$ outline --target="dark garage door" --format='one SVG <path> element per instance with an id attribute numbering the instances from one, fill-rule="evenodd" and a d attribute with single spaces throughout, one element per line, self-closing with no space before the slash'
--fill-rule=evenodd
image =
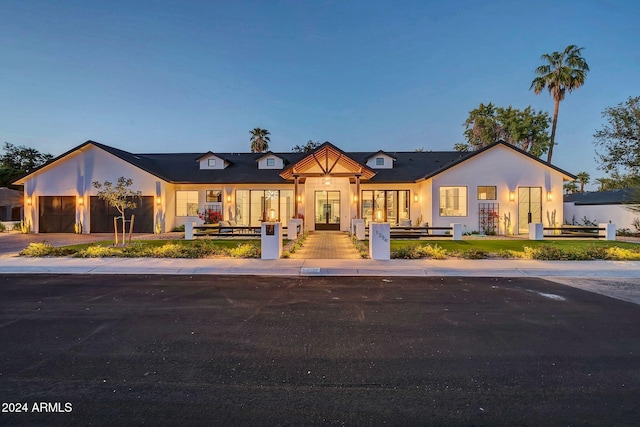
<path id="1" fill-rule="evenodd" d="M 75 233 L 76 211 L 76 196 L 39 196 L 39 233 Z"/>
<path id="2" fill-rule="evenodd" d="M 108 202 L 93 195 L 90 199 L 90 229 L 91 233 L 109 233 L 113 232 L 113 218 L 121 215 L 114 207 L 109 206 Z M 134 228 L 133 233 L 153 233 L 154 197 L 150 196 L 145 196 L 140 199 L 137 198 L 133 200 L 137 205 L 136 209 L 127 209 L 125 212 L 126 218 L 130 220 L 131 214 L 135 214 Z M 121 231 L 122 224 L 120 219 L 118 222 L 118 229 Z M 129 225 L 127 225 L 127 233 L 129 230 Z"/>

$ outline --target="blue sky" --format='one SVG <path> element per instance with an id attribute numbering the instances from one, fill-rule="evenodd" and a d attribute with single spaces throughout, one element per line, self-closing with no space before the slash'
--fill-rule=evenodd
<path id="1" fill-rule="evenodd" d="M 481 102 L 524 109 L 527 105 L 552 113 L 554 103 L 547 93 L 536 96 L 529 88 L 542 54 L 564 49 L 569 43 L 584 47 L 583 55 L 591 67 L 586 83 L 561 103 L 553 163 L 574 173 L 586 169 L 594 178 L 605 175 L 596 169 L 593 133 L 602 126 L 601 111 L 640 94 L 640 3 L 636 1 L 362 1 L 64 1 L 2 0 L 0 34 L 0 141 L 29 146 L 57 155 L 89 139 L 134 152 L 248 152 L 250 129 L 260 127 L 270 130 L 272 151 L 290 151 L 291 147 L 309 140 L 330 141 L 346 151 L 450 150 L 456 142 L 464 142 L 462 122 Z"/>

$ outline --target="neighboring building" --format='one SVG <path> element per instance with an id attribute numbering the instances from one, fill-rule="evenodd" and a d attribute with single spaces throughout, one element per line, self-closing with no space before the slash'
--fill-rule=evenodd
<path id="1" fill-rule="evenodd" d="M 23 192 L 4 187 L 0 187 L 0 221 L 20 221 L 22 217 L 23 197 Z"/>
<path id="2" fill-rule="evenodd" d="M 564 217 L 565 223 L 582 223 L 585 218 L 589 221 L 596 223 L 614 223 L 617 229 L 629 229 L 632 231 L 636 231 L 632 221 L 640 219 L 640 203 L 638 190 L 630 189 L 620 189 L 600 192 L 592 192 L 568 194 L 564 196 Z M 629 209 L 634 206 L 636 210 Z"/>
<path id="3" fill-rule="evenodd" d="M 346 152 L 327 142 L 310 153 L 200 153 L 134 154 L 88 140 L 16 182 L 24 186 L 25 218 L 32 222 L 34 232 L 73 232 L 75 223 L 82 222 L 84 232 L 111 232 L 116 213 L 97 197 L 91 182 L 117 181 L 120 176 L 133 179 L 133 189 L 142 191 L 143 198 L 136 211 L 135 232 L 152 232 L 158 223 L 164 231 L 189 222 L 201 222 L 197 213 L 209 209 L 221 212 L 225 220 L 232 220 L 241 225 L 257 226 L 264 218 L 274 218 L 285 223 L 297 215 L 304 215 L 307 230 L 348 230 L 352 218 L 364 218 L 368 221 L 387 221 L 394 225 L 414 225 L 427 223 L 432 226 L 447 226 L 451 223 L 462 223 L 467 231 L 493 231 L 499 234 L 527 233 L 529 222 L 561 222 L 563 217 L 562 192 L 564 180 L 575 180 L 575 176 L 504 142 L 499 142 L 472 153 L 448 152 Z"/>

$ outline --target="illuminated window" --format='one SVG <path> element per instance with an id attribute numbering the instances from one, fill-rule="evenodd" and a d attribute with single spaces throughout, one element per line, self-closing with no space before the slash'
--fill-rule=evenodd
<path id="1" fill-rule="evenodd" d="M 477 189 L 477 199 L 480 200 L 496 200 L 496 186 L 478 186 Z"/>
<path id="2" fill-rule="evenodd" d="M 176 191 L 176 216 L 198 216 L 198 191 Z"/>
<path id="3" fill-rule="evenodd" d="M 460 217 L 467 216 L 467 187 L 440 187 L 440 207 L 439 212 L 441 217 Z"/>

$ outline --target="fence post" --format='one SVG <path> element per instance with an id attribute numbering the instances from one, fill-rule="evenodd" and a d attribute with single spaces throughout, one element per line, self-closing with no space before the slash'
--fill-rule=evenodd
<path id="1" fill-rule="evenodd" d="M 529 223 L 529 240 L 543 240 L 543 231 L 544 231 L 542 223 Z"/>
<path id="2" fill-rule="evenodd" d="M 194 222 L 189 222 L 185 223 L 185 240 L 193 240 L 194 238 L 193 232 L 195 224 Z"/>
<path id="3" fill-rule="evenodd" d="M 263 222 L 261 226 L 261 259 L 280 259 L 282 252 L 282 224 L 279 222 Z"/>
<path id="4" fill-rule="evenodd" d="M 607 223 L 600 223 L 598 228 L 604 228 L 604 230 L 599 230 L 599 236 L 604 238 L 604 240 L 611 241 L 615 241 L 616 239 L 616 231 L 615 224 Z"/>
<path id="5" fill-rule="evenodd" d="M 458 223 L 451 223 L 450 225 L 452 229 L 452 234 L 453 240 L 462 240 L 462 231 L 463 229 L 462 224 Z"/>

